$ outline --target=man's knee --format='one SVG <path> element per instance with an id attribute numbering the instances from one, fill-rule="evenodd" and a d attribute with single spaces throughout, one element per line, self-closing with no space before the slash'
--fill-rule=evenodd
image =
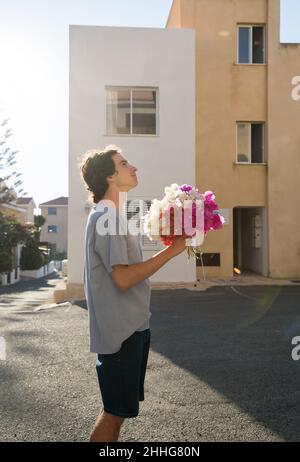
<path id="1" fill-rule="evenodd" d="M 113 424 L 117 426 L 121 426 L 125 419 L 124 417 L 119 416 L 111 414 L 105 411 L 103 411 L 103 416 Z"/>

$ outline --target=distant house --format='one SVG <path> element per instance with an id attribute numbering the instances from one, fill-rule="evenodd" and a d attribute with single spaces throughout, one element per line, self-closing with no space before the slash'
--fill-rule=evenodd
<path id="1" fill-rule="evenodd" d="M 14 198 L 10 203 L 6 203 L 0 204 L 0 212 L 7 216 L 12 216 L 23 224 L 28 223 L 34 223 L 34 210 L 36 205 L 32 197 L 17 197 L 17 195 L 13 188 L 11 187 L 10 192 Z"/>
<path id="2" fill-rule="evenodd" d="M 26 209 L 20 206 L 21 205 L 17 205 L 14 203 L 11 203 L 7 204 L 0 204 L 0 211 L 3 215 L 12 217 L 19 221 L 23 223 L 22 218 L 26 212 Z"/>
<path id="3" fill-rule="evenodd" d="M 36 206 L 34 201 L 32 197 L 22 197 L 18 198 L 16 193 L 14 189 L 10 189 L 10 192 L 14 198 L 10 203 L 4 203 L 0 204 L 0 211 L 3 215 L 8 217 L 12 217 L 23 224 L 28 223 L 34 223 L 34 209 Z M 13 269 L 10 273 L 0 274 L 0 285 L 11 284 L 20 280 L 20 262 L 22 245 L 18 244 L 13 250 Z"/>
<path id="4" fill-rule="evenodd" d="M 41 211 L 41 215 L 45 217 L 46 221 L 41 230 L 40 240 L 46 242 L 46 241 L 54 245 L 57 252 L 67 252 L 68 212 L 68 197 L 61 196 L 55 199 L 39 204 Z"/>
<path id="5" fill-rule="evenodd" d="M 16 205 L 22 207 L 20 208 L 25 209 L 25 212 L 21 212 L 21 216 L 20 219 L 21 223 L 25 223 L 28 222 L 33 223 L 34 221 L 34 210 L 36 207 L 36 205 L 32 197 L 18 197 L 16 201 Z"/>

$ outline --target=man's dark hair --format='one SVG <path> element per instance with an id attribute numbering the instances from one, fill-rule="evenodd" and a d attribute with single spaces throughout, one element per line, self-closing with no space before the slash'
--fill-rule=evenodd
<path id="1" fill-rule="evenodd" d="M 108 188 L 107 176 L 113 175 L 116 171 L 114 161 L 112 157 L 116 154 L 121 154 L 121 149 L 114 145 L 109 145 L 101 151 L 94 150 L 87 153 L 80 167 L 82 177 L 87 186 L 88 191 L 90 191 L 94 203 L 98 203 L 102 199 Z"/>

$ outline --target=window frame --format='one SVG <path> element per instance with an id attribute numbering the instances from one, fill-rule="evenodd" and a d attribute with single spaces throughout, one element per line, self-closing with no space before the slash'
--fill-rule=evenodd
<path id="1" fill-rule="evenodd" d="M 48 225 L 47 231 L 48 229 L 48 234 L 56 234 L 58 232 L 57 227 L 57 225 Z M 55 227 L 55 231 L 49 231 L 49 227 Z"/>
<path id="2" fill-rule="evenodd" d="M 197 255 L 199 258 L 197 258 L 196 263 L 196 267 L 198 267 L 202 266 L 202 261 L 203 263 L 203 267 L 212 267 L 216 268 L 217 267 L 221 267 L 221 252 L 201 252 L 202 258 L 201 263 L 199 260 L 200 258 L 200 254 L 198 251 Z M 217 264 L 212 264 L 213 261 L 214 263 L 214 259 L 217 260 Z"/>
<path id="3" fill-rule="evenodd" d="M 259 121 L 237 121 L 236 124 L 236 154 L 235 159 L 236 159 L 235 163 L 238 164 L 247 164 L 245 165 L 253 164 L 257 165 L 264 164 L 266 163 L 265 158 L 265 122 Z M 238 160 L 238 128 L 239 124 L 248 125 L 248 148 L 250 155 L 250 161 L 246 162 L 242 162 Z M 255 125 L 253 124 L 259 125 L 257 124 L 262 125 L 262 162 L 252 162 L 252 125 Z"/>
<path id="4" fill-rule="evenodd" d="M 47 208 L 47 215 L 54 216 L 58 215 L 57 214 L 57 207 L 51 207 L 51 206 Z M 55 213 L 49 213 L 49 209 L 55 209 Z"/>
<path id="5" fill-rule="evenodd" d="M 105 88 L 105 136 L 124 137 L 159 137 L 159 87 L 139 86 L 120 86 L 106 85 Z M 107 116 L 107 92 L 112 90 L 115 91 L 122 91 L 130 89 L 130 133 L 128 134 L 111 133 L 108 131 Z M 155 91 L 156 95 L 155 121 L 155 134 L 141 134 L 133 133 L 133 107 L 132 92 L 135 91 Z"/>
<path id="6" fill-rule="evenodd" d="M 237 24 L 236 43 L 236 64 L 241 65 L 266 65 L 267 63 L 266 40 L 266 24 Z M 246 63 L 239 62 L 239 51 L 240 47 L 239 36 L 239 29 L 242 28 L 250 28 L 250 39 L 249 45 L 250 49 L 249 52 L 250 62 Z M 261 63 L 253 63 L 253 27 L 262 27 L 263 29 L 263 62 Z"/>

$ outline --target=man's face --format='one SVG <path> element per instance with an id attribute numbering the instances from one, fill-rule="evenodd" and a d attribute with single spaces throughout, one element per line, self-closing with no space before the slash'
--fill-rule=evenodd
<path id="1" fill-rule="evenodd" d="M 129 163 L 130 162 L 120 154 L 115 154 L 112 158 L 115 164 L 116 173 L 113 176 L 115 186 L 121 191 L 128 191 L 134 187 L 138 185 L 138 179 L 136 174 L 137 168 Z"/>

